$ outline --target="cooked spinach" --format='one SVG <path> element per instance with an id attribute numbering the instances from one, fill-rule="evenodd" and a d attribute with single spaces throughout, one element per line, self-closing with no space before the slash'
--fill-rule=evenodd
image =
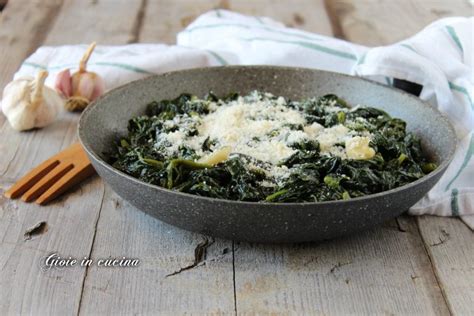
<path id="1" fill-rule="evenodd" d="M 128 125 L 128 135 L 117 142 L 112 161 L 114 167 L 145 182 L 171 189 L 197 195 L 230 200 L 272 202 L 310 202 L 349 199 L 392 189 L 417 180 L 435 169 L 436 165 L 428 160 L 423 153 L 419 137 L 406 131 L 406 123 L 376 108 L 359 106 L 350 108 L 346 102 L 335 95 L 330 95 L 298 101 L 283 100 L 265 93 L 255 93 L 242 97 L 234 93 L 222 98 L 210 93 L 203 99 L 185 93 L 174 99 L 149 103 L 145 115 L 132 118 Z M 289 123 L 267 133 L 268 139 L 286 141 L 291 154 L 275 164 L 235 151 L 225 160 L 214 165 L 205 163 L 200 160 L 203 156 L 216 151 L 219 146 L 219 140 L 199 133 L 203 117 L 241 98 L 258 102 L 265 100 L 298 112 L 304 117 L 304 124 Z M 288 134 L 305 132 L 309 125 L 321 128 L 345 128 L 353 139 L 367 137 L 370 141 L 369 145 L 375 154 L 366 159 L 351 159 L 346 156 L 347 142 L 334 143 L 330 150 L 324 149 L 318 138 L 304 137 L 291 143 L 283 138 L 283 128 Z M 185 143 L 179 145 L 162 135 L 178 135 L 182 138 L 204 137 L 195 147 Z M 248 140 L 249 146 L 259 147 L 260 136 Z M 268 172 L 277 169 L 286 173 L 279 178 Z M 249 120 L 272 120 L 262 114 Z M 167 150 L 172 146 L 176 147 L 172 153 Z"/>

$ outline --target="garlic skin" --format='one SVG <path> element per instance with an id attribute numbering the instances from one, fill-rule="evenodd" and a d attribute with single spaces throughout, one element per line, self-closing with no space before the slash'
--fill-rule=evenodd
<path id="1" fill-rule="evenodd" d="M 7 118 L 10 124 L 15 130 L 22 131 L 31 129 L 44 127 L 54 122 L 58 115 L 64 105 L 63 99 L 58 95 L 56 91 L 44 85 L 45 80 L 48 75 L 47 71 L 41 70 L 35 77 L 25 76 L 17 79 L 11 82 L 5 87 L 1 104 L 2 111 Z"/>
<path id="2" fill-rule="evenodd" d="M 103 79 L 96 73 L 87 71 L 87 63 L 96 45 L 94 41 L 88 48 L 80 62 L 78 71 L 71 75 L 70 70 L 66 69 L 58 73 L 56 78 L 55 87 L 67 100 L 65 106 L 68 111 L 82 111 L 88 104 L 96 99 L 104 93 L 105 89 L 105 85 Z"/>
<path id="3" fill-rule="evenodd" d="M 64 69 L 66 70 L 63 70 L 57 74 L 55 84 L 55 88 L 60 94 L 66 98 L 68 98 L 72 96 L 72 86 L 70 70 L 68 69 Z"/>

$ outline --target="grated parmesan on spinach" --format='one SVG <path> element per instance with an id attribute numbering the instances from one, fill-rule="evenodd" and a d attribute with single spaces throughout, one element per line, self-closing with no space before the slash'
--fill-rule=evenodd
<path id="1" fill-rule="evenodd" d="M 295 101 L 255 91 L 242 97 L 234 93 L 220 99 L 210 92 L 204 99 L 184 93 L 175 99 L 149 103 L 146 114 L 129 120 L 128 136 L 120 140 L 113 158 L 114 167 L 143 181 L 186 193 L 216 198 L 245 201 L 288 202 L 311 202 L 346 199 L 362 196 L 392 189 L 417 180 L 436 168 L 435 164 L 428 162 L 422 151 L 419 138 L 406 131 L 406 123 L 378 109 L 358 105 L 352 108 L 335 94 Z"/>

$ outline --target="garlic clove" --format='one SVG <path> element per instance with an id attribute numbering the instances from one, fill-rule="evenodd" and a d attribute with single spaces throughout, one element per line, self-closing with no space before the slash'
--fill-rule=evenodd
<path id="1" fill-rule="evenodd" d="M 73 96 L 81 97 L 86 99 L 90 101 L 93 93 L 94 91 L 94 82 L 92 78 L 92 74 L 85 72 L 87 73 L 75 73 L 72 77 L 72 85 L 74 93 Z"/>
<path id="2" fill-rule="evenodd" d="M 94 80 L 95 81 L 94 86 L 94 90 L 93 92 L 90 100 L 93 101 L 95 100 L 103 94 L 104 94 L 105 90 L 105 83 L 102 78 L 98 75 L 94 73 L 96 76 Z"/>
<path id="3" fill-rule="evenodd" d="M 43 90 L 43 110 L 39 110 L 36 113 L 35 127 L 44 127 L 54 122 L 57 118 L 64 106 L 64 100 L 55 90 L 45 86 Z M 48 109 L 44 110 L 46 108 Z"/>
<path id="4" fill-rule="evenodd" d="M 87 71 L 87 63 L 96 45 L 95 41 L 87 49 L 79 64 L 79 70 L 70 76 L 69 70 L 65 70 L 60 73 L 56 79 L 58 90 L 62 92 L 65 96 L 69 98 L 66 104 L 66 108 L 70 111 L 82 111 L 88 104 L 88 103 L 95 100 L 105 92 L 105 84 L 102 78 L 96 73 Z"/>
<path id="5" fill-rule="evenodd" d="M 105 90 L 105 86 L 102 79 L 96 73 L 90 72 L 83 73 L 75 73 L 72 77 L 73 96 L 79 96 L 84 98 L 90 101 L 93 101 L 103 94 Z"/>
<path id="6" fill-rule="evenodd" d="M 59 92 L 65 97 L 68 98 L 72 96 L 73 92 L 71 81 L 71 76 L 70 71 L 69 69 L 65 69 L 57 74 L 55 84 L 55 89 Z"/>

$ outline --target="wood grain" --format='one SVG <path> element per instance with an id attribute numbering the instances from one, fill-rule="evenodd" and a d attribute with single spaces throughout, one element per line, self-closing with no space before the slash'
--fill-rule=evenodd
<path id="1" fill-rule="evenodd" d="M 63 0 L 47 0 L 43 1 L 33 0 L 16 0 L 10 2 L 5 8 L 0 17 L 0 23 L 2 27 L 0 29 L 0 59 L 3 63 L 0 63 L 0 91 L 3 91 L 4 86 L 10 81 L 12 76 L 22 62 L 36 47 L 40 45 L 52 23 L 55 19 L 56 14 L 61 6 Z"/>
<path id="2" fill-rule="evenodd" d="M 143 29 L 140 35 L 140 41 L 145 42 L 154 42 L 158 41 L 172 44 L 176 42 L 176 34 L 180 31 L 200 15 L 212 9 L 221 9 L 230 10 L 244 14 L 262 16 L 266 16 L 282 22 L 286 25 L 293 26 L 306 30 L 312 30 L 317 29 L 322 34 L 331 35 L 331 26 L 322 0 L 300 0 L 292 1 L 290 6 L 286 1 L 261 0 L 257 1 L 245 0 L 199 0 L 195 1 L 179 0 L 160 0 L 158 1 L 148 1 L 144 22 Z"/>
<path id="3" fill-rule="evenodd" d="M 0 287 L 0 314 L 40 313 L 54 310 L 59 313 L 68 313 L 78 307 L 78 299 L 80 292 L 75 291 L 80 274 L 73 270 L 67 276 L 62 276 L 53 271 L 47 276 L 40 273 L 40 260 L 53 249 L 68 249 L 76 243 L 72 240 L 49 238 L 41 238 L 45 235 L 53 236 L 72 234 L 80 235 L 78 222 L 85 226 L 90 218 L 79 211 L 72 217 L 70 208 L 61 201 L 48 209 L 41 209 L 33 205 L 22 204 L 6 200 L 3 196 L 3 190 L 10 185 L 17 172 L 21 173 L 48 156 L 52 150 L 56 151 L 57 147 L 53 137 L 50 142 L 37 139 L 33 145 L 32 141 L 36 132 L 26 133 L 13 132 L 2 114 L 0 121 L 2 140 L 0 150 L 0 164 L 1 168 L 0 189 L 1 193 L 0 202 Z M 9 81 L 23 59 L 35 49 L 43 40 L 61 5 L 61 1 L 25 1 L 9 1 L 8 7 L 2 12 L 0 24 L 0 57 L 3 62 L 0 65 L 0 89 Z M 26 229 L 43 220 L 48 221 L 48 231 L 30 241 L 24 241 L 23 233 Z M 93 197 L 95 193 L 86 187 L 70 199 L 77 202 L 85 193 Z M 19 147 L 29 148 L 27 155 L 16 159 Z M 78 244 L 75 248 L 80 254 L 86 244 Z M 86 202 L 82 206 L 92 209 L 96 206 Z M 62 129 L 63 138 L 69 130 Z M 38 153 L 40 147 L 44 153 Z"/>
<path id="4" fill-rule="evenodd" d="M 12 289 L 8 291 L 0 291 L 0 314 L 73 314 L 78 313 L 87 269 L 79 267 L 41 272 L 40 259 L 50 252 L 57 252 L 63 256 L 74 256 L 80 258 L 90 255 L 104 194 L 104 185 L 97 177 L 77 188 L 74 194 L 69 194 L 58 201 L 45 207 L 5 199 L 2 192 L 1 202 L 0 241 L 0 279 L 2 289 Z M 134 37 L 134 21 L 140 9 L 142 2 L 112 0 L 91 2 L 70 0 L 65 2 L 60 11 L 55 13 L 56 20 L 46 16 L 49 33 L 37 36 L 48 45 L 62 43 L 87 43 L 95 40 L 101 43 L 125 43 Z M 1 186 L 3 190 L 34 166 L 66 147 L 76 139 L 76 129 L 79 116 L 74 113 L 64 113 L 60 120 L 54 124 L 42 129 L 24 133 L 13 131 L 7 123 L 3 124 L 0 131 L 2 138 L 10 141 L 1 143 L 2 151 L 8 153 L 7 157 L 2 156 L 2 166 Z M 48 231 L 30 241 L 23 241 L 23 232 L 39 221 L 47 221 Z M 21 31 L 21 27 L 17 24 L 6 29 L 2 21 L 1 30 L 9 34 Z M 11 20 L 22 16 L 22 7 L 18 7 L 20 13 L 11 11 L 10 2 L 4 14 L 11 14 Z M 116 11 L 123 23 L 109 23 L 110 12 Z"/>
<path id="5" fill-rule="evenodd" d="M 14 73 L 19 67 L 22 61 L 38 47 L 44 39 L 62 4 L 62 0 L 31 1 L 29 0 L 19 0 L 15 1 L 11 1 L 2 13 L 0 17 L 0 61 L 0 91 L 2 91 L 6 84 L 11 81 Z M 4 140 L 8 139 L 8 142 L 4 141 L 0 142 L 0 175 L 5 174 L 6 170 L 17 153 L 21 139 L 26 138 L 17 133 L 13 134 L 9 139 L 4 132 L 10 128 L 4 116 L 0 114 L 0 134 Z"/>
<path id="6" fill-rule="evenodd" d="M 85 43 L 96 41 L 100 45 L 124 44 L 136 41 L 136 35 L 137 19 L 145 2 L 144 0 L 101 0 L 87 1 L 67 0 L 60 14 L 50 32 L 55 36 L 49 36 L 44 44 L 51 45 L 59 45 Z"/>
<path id="7" fill-rule="evenodd" d="M 333 23 L 340 34 L 337 35 L 354 42 L 370 46 L 375 46 L 393 43 L 411 36 L 435 20 L 445 17 L 454 16 L 470 16 L 474 14 L 472 4 L 467 0 L 455 0 L 451 1 L 435 0 L 425 0 L 421 1 L 413 0 L 401 0 L 397 1 L 383 0 L 361 0 L 357 1 L 345 0 L 326 0 L 327 6 L 333 17 Z"/>
<path id="8" fill-rule="evenodd" d="M 140 266 L 135 268 L 106 268 L 94 267 L 90 268 L 86 279 L 81 307 L 81 314 L 186 314 L 233 314 L 234 310 L 233 278 L 232 271 L 232 245 L 230 241 L 216 240 L 167 225 L 141 212 L 125 202 L 107 187 L 92 254 L 92 258 L 123 257 L 140 258 Z"/>
<path id="9" fill-rule="evenodd" d="M 312 243 L 285 245 L 262 245 L 242 243 L 236 246 L 235 261 L 237 300 L 237 309 L 239 313 L 259 312 L 263 313 L 311 315 L 364 315 L 368 314 L 381 315 L 447 315 L 448 311 L 438 287 L 422 242 L 419 237 L 416 225 L 413 221 L 403 221 L 405 232 L 400 232 L 396 225 L 388 224 L 383 227 L 352 236 L 318 244 Z"/>
<path id="10" fill-rule="evenodd" d="M 93 267 L 89 270 L 85 280 L 83 297 L 81 304 L 81 313 L 88 314 L 94 313 L 107 314 L 119 313 L 128 314 L 178 313 L 207 314 L 234 314 L 233 272 L 232 261 L 232 241 L 214 240 L 199 234 L 184 231 L 161 222 L 141 212 L 125 202 L 107 187 L 104 199 L 105 202 L 101 212 L 92 254 L 94 258 L 125 256 L 132 256 L 141 260 L 140 266 L 133 269 L 123 269 L 119 272 L 112 269 Z M 151 6 L 167 12 L 166 16 L 167 20 L 160 19 L 160 23 L 150 15 L 138 24 L 144 29 L 150 29 L 158 25 L 164 25 L 176 18 L 168 12 L 177 12 L 180 4 L 166 1 L 147 1 L 146 15 L 153 13 Z M 147 35 L 148 41 L 158 42 L 170 35 L 159 27 Z M 196 256 L 196 251 L 205 251 L 201 256 Z M 207 239 L 208 245 L 203 246 Z"/>
<path id="11" fill-rule="evenodd" d="M 425 2 L 406 0 L 396 2 L 387 0 L 379 1 L 374 5 L 374 1 L 357 1 L 357 2 L 339 0 L 335 1 L 327 1 L 332 11 L 339 13 L 339 24 L 343 33 L 349 40 L 368 45 L 378 45 L 391 43 L 413 34 L 434 20 L 446 16 L 468 16 L 473 14 L 474 7 L 467 0 L 441 1 L 429 1 Z M 418 227 L 429 255 L 440 286 L 451 313 L 463 315 L 474 313 L 474 260 L 474 233 L 468 229 L 466 225 L 456 218 L 441 218 L 426 216 L 418 219 Z M 396 19 L 388 17 L 397 15 Z"/>
<path id="12" fill-rule="evenodd" d="M 445 297 L 449 305 L 451 312 L 456 315 L 470 315 L 474 314 L 474 233 L 464 224 L 458 218 L 445 218 L 426 216 L 418 217 L 418 225 L 437 277 L 440 283 Z"/>
<path id="13" fill-rule="evenodd" d="M 301 314 L 437 314 L 444 315 L 449 313 L 436 279 L 413 218 L 403 220 L 406 232 L 400 232 L 394 220 L 386 226 L 362 234 L 331 242 L 318 244 L 291 245 L 258 245 L 243 243 L 238 246 L 235 255 L 236 304 L 239 315 L 255 312 L 266 313 Z M 317 32 L 328 29 L 328 19 L 323 19 L 311 31 Z"/>
<path id="14" fill-rule="evenodd" d="M 418 227 L 413 218 L 401 218 L 402 232 L 394 222 L 358 235 L 320 244 L 262 245 L 216 240 L 174 228 L 138 211 L 121 199 L 99 180 L 95 178 L 46 208 L 0 198 L 0 314 L 174 314 L 271 314 L 425 314 L 472 313 L 472 293 L 473 265 L 472 234 L 456 219 L 419 218 Z M 327 34 L 339 28 L 340 35 L 362 43 L 388 43 L 410 34 L 425 25 L 435 15 L 449 15 L 466 6 L 459 0 L 448 4 L 430 0 L 427 9 L 414 1 L 391 2 L 387 1 L 327 1 L 326 6 L 338 15 L 329 20 L 321 0 L 276 1 L 156 0 L 71 0 L 43 2 L 51 5 L 36 11 L 38 2 L 18 0 L 16 5 L 9 4 L 1 14 L 0 31 L 1 58 L 10 58 L 16 65 L 0 65 L 0 83 L 8 81 L 21 60 L 42 42 L 49 45 L 82 43 L 117 44 L 133 42 L 174 42 L 176 33 L 201 13 L 215 7 L 270 17 L 306 30 Z M 74 141 L 78 115 L 66 112 L 59 122 L 47 128 L 26 133 L 15 133 L 0 115 L 0 135 L 9 142 L 0 142 L 0 186 L 3 190 L 29 169 Z M 66 256 L 102 258 L 127 256 L 141 259 L 138 268 L 74 268 L 42 272 L 39 265 L 41 258 L 54 251 Z M 47 230 L 25 242 L 23 231 L 41 221 L 47 221 Z M 17 25 L 32 12 L 40 12 L 21 27 Z M 413 30 L 399 29 L 400 19 Z M 448 235 L 448 241 L 436 244 Z M 395 20 L 391 14 L 403 17 Z"/>
<path id="15" fill-rule="evenodd" d="M 5 315 L 34 314 L 74 314 L 78 309 L 84 270 L 80 268 L 72 268 L 57 270 L 41 271 L 41 265 L 45 257 L 53 252 L 57 252 L 62 256 L 75 256 L 79 257 L 88 255 L 92 244 L 91 233 L 87 231 L 93 230 L 99 213 L 101 197 L 104 192 L 100 189 L 101 185 L 99 179 L 94 179 L 66 199 L 61 199 L 47 208 L 42 208 L 34 204 L 21 203 L 5 199 L 1 191 L 0 204 L 0 286 L 2 290 L 0 294 L 0 314 Z M 25 230 L 41 221 L 46 221 L 48 229 L 44 233 L 30 240 L 24 241 L 24 235 Z M 2 181 L 2 187 L 12 184 Z"/>

